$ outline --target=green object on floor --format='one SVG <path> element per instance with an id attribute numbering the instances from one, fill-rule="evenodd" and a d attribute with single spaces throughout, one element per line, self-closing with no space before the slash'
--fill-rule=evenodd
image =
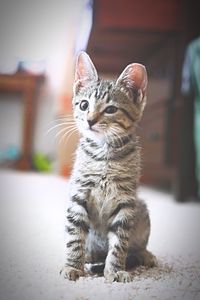
<path id="1" fill-rule="evenodd" d="M 41 172 L 51 172 L 52 170 L 52 165 L 47 155 L 45 155 L 41 153 L 37 153 L 33 155 L 33 165 L 35 168 L 37 170 Z"/>

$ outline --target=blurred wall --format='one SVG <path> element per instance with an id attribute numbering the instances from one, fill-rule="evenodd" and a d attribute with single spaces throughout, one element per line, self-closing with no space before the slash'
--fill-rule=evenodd
<path id="1" fill-rule="evenodd" d="M 61 88 L 63 90 L 63 82 L 68 68 L 66 56 L 71 41 L 76 35 L 75 26 L 80 20 L 81 10 L 86 0 L 69 1 L 63 0 L 54 0 L 50 1 L 46 0 L 39 1 L 21 0 L 2 0 L 0 4 L 0 73 L 10 73 L 15 72 L 17 65 L 19 61 L 32 61 L 41 63 L 47 74 L 47 79 L 44 85 L 40 88 L 37 110 L 36 124 L 34 132 L 34 151 L 55 155 L 56 147 L 53 134 L 46 135 L 47 130 L 53 125 L 52 120 L 54 120 L 58 110 L 58 100 Z M 23 113 L 23 107 L 21 102 L 20 95 L 4 94 L 0 93 L 0 148 L 6 147 L 9 144 L 13 144 L 20 148 L 21 142 L 21 132 Z"/>

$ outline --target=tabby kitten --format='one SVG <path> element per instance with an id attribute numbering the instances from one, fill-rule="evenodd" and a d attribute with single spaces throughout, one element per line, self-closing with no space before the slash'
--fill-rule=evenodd
<path id="1" fill-rule="evenodd" d="M 116 281 L 127 282 L 132 280 L 131 274 L 125 269 L 138 264 L 149 266 L 155 266 L 155 258 L 146 248 L 150 232 L 150 223 L 148 211 L 145 204 L 137 198 L 137 190 L 140 174 L 140 148 L 135 131 L 136 126 L 141 117 L 146 101 L 147 75 L 145 67 L 140 64 L 131 64 L 126 67 L 116 82 L 104 80 L 99 80 L 96 69 L 86 52 L 81 52 L 77 59 L 75 75 L 73 104 L 74 116 L 78 128 L 82 136 L 76 154 L 76 158 L 70 182 L 70 197 L 67 204 L 66 227 L 67 234 L 66 253 L 66 262 L 64 267 L 61 271 L 67 279 L 74 280 L 84 275 L 84 263 L 103 263 L 103 272 L 107 281 L 111 282 Z"/>

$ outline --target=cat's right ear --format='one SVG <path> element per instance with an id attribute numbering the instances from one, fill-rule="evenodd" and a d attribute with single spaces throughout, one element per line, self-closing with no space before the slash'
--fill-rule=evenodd
<path id="1" fill-rule="evenodd" d="M 141 90 L 142 94 L 145 95 L 146 93 L 148 79 L 147 78 L 147 74 L 146 69 L 143 65 L 136 63 L 132 63 L 127 66 L 117 80 L 116 84 L 125 86 L 128 88 L 133 89 L 135 88 Z"/>
<path id="2" fill-rule="evenodd" d="M 89 56 L 86 52 L 82 51 L 81 51 L 78 56 L 77 58 L 75 72 L 74 91 L 75 92 L 77 93 L 80 88 L 85 86 L 89 83 L 93 82 L 98 81 L 98 75 L 96 70 Z"/>

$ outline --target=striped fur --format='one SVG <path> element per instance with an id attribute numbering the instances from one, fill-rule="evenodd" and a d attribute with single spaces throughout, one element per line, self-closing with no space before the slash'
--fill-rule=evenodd
<path id="1" fill-rule="evenodd" d="M 120 281 L 124 282 L 132 280 L 130 273 L 126 271 L 127 265 L 144 264 L 150 266 L 155 265 L 155 258 L 146 248 L 150 231 L 150 223 L 148 211 L 145 204 L 137 198 L 137 191 L 140 175 L 140 147 L 135 131 L 137 123 L 140 119 L 144 108 L 146 99 L 145 92 L 146 86 L 144 82 L 146 74 L 141 66 L 130 65 L 131 70 L 126 69 L 116 82 L 99 80 L 95 68 L 86 53 L 81 53 L 77 61 L 73 103 L 75 119 L 82 137 L 78 146 L 73 170 L 70 181 L 70 198 L 67 204 L 66 223 L 67 240 L 66 245 L 66 262 L 63 271 L 66 277 L 72 280 L 84 275 L 84 263 L 105 263 L 104 274 L 107 281 Z M 135 78 L 133 85 L 129 83 Z M 127 79 L 128 75 L 133 77 Z"/>

